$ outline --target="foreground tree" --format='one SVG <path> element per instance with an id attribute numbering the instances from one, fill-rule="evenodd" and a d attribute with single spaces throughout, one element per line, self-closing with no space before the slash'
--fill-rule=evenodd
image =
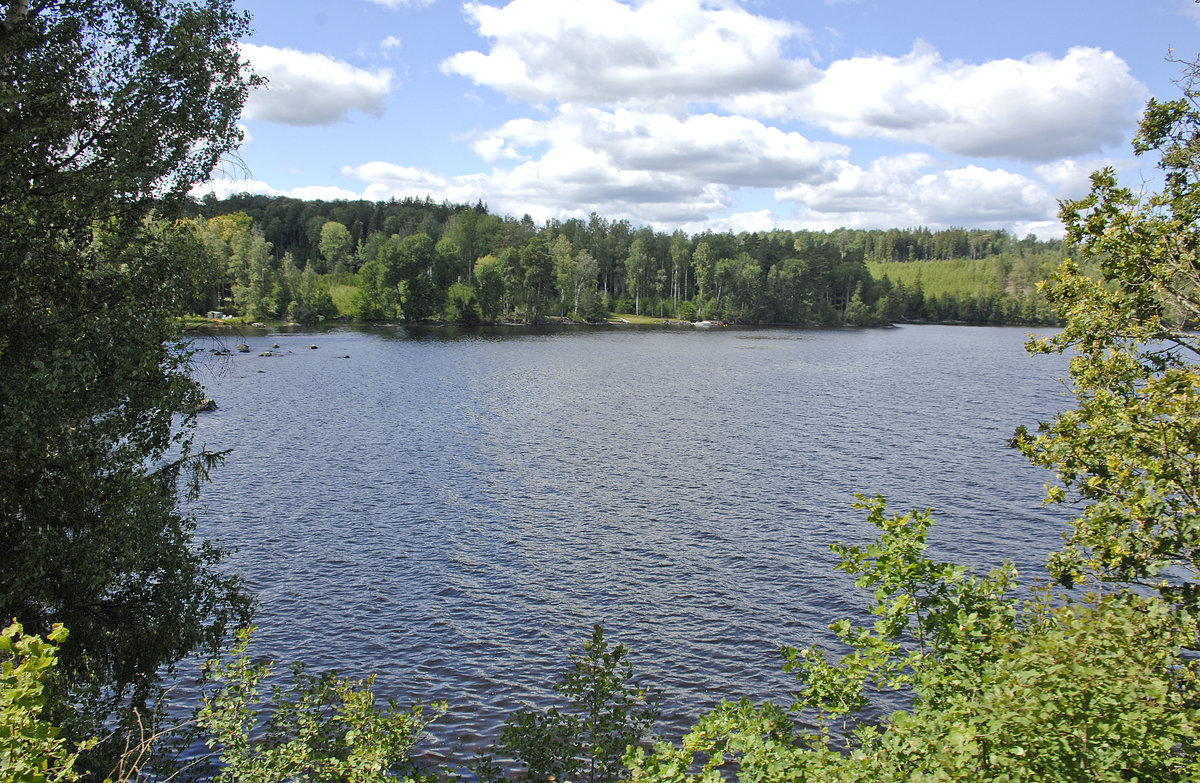
<path id="1" fill-rule="evenodd" d="M 251 82 L 235 46 L 248 23 L 226 0 L 68 0 L 33 3 L 9 0 L 0 32 L 0 290 L 0 553 L 0 617 L 19 619 L 32 634 L 48 635 L 57 621 L 71 627 L 71 642 L 59 651 L 59 671 L 50 706 L 71 704 L 82 710 L 56 712 L 75 735 L 111 723 L 151 700 L 160 667 L 222 637 L 229 621 L 245 619 L 249 602 L 236 580 L 217 572 L 218 550 L 193 539 L 193 523 L 178 505 L 177 481 L 201 478 L 213 459 L 192 449 L 188 432 L 201 392 L 188 375 L 189 352 L 177 339 L 173 318 L 186 304 L 196 284 L 193 262 L 202 256 L 197 239 L 169 222 L 173 208 L 240 140 L 235 123 Z"/>
<path id="2" fill-rule="evenodd" d="M 718 783 L 732 762 L 740 779 L 765 783 L 916 781 L 1195 781 L 1200 771 L 1200 669 L 1180 653 L 1196 636 L 1196 621 L 1172 611 L 1163 600 L 1121 593 L 1056 604 L 1043 592 L 1024 603 L 1013 598 L 1015 573 L 1007 565 L 982 578 L 952 563 L 937 563 L 924 556 L 926 534 L 932 521 L 927 512 L 888 516 L 881 499 L 860 500 L 881 535 L 868 547 L 838 546 L 842 570 L 857 575 L 857 585 L 875 592 L 874 626 L 859 629 L 844 619 L 830 626 L 851 652 L 832 664 L 820 648 L 784 651 L 803 688 L 790 708 L 728 701 L 700 721 L 678 746 L 660 742 L 649 755 L 638 748 L 627 756 L 634 783 Z M 868 694 L 900 689 L 914 705 L 878 721 L 855 721 L 851 716 L 868 705 Z M 850 720 L 855 731 L 835 740 L 830 728 Z M 811 729 L 797 728 L 799 715 Z"/>
<path id="3" fill-rule="evenodd" d="M 571 652 L 571 666 L 555 686 L 555 690 L 564 697 L 563 703 L 543 711 L 526 708 L 519 709 L 505 724 L 497 747 L 523 764 L 529 780 L 568 780 L 586 783 L 608 783 L 622 777 L 622 760 L 628 748 L 644 741 L 660 715 L 658 694 L 636 683 L 627 648 L 620 643 L 610 649 L 601 626 L 597 625 L 581 650 Z M 495 767 L 485 762 L 479 772 L 482 780 L 504 780 Z"/>
<path id="4" fill-rule="evenodd" d="M 333 671 L 317 676 L 306 673 L 302 664 L 293 664 L 289 686 L 274 685 L 269 701 L 260 694 L 264 681 L 272 676 L 271 664 L 252 662 L 246 652 L 252 629 L 241 629 L 227 660 L 213 659 L 205 665 L 204 692 L 195 712 L 196 728 L 212 752 L 214 764 L 200 777 L 219 783 L 380 783 L 413 779 L 417 771 L 409 754 L 429 723 L 445 710 L 443 703 L 432 705 L 432 716 L 426 716 L 420 704 L 404 710 L 394 702 L 380 704 L 373 688 L 373 677 L 361 682 L 343 678 Z"/>
<path id="5" fill-rule="evenodd" d="M 1187 67 L 1182 98 L 1168 102 L 1150 101 L 1133 145 L 1137 154 L 1158 153 L 1165 186 L 1162 192 L 1143 199 L 1118 185 L 1111 168 L 1092 175 L 1093 189 L 1086 198 L 1064 204 L 1061 215 L 1070 239 L 1102 274 L 1103 282 L 1084 275 L 1076 264 L 1066 264 L 1043 290 L 1066 320 L 1063 332 L 1036 345 L 1039 351 L 1072 352 L 1071 377 L 1078 407 L 1041 426 L 1036 435 L 1020 430 L 1014 442 L 1034 463 L 1055 471 L 1062 485 L 1051 490 L 1052 502 L 1085 502 L 1065 549 L 1051 560 L 1051 573 L 1066 584 L 1088 579 L 1150 585 L 1193 611 L 1200 610 L 1200 475 L 1196 461 L 1200 448 L 1200 339 L 1188 329 L 1200 322 L 1200 114 L 1197 64 Z"/>

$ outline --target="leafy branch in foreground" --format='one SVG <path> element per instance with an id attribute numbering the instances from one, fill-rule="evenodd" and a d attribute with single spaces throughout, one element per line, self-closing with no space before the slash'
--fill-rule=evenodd
<path id="1" fill-rule="evenodd" d="M 500 750 L 511 755 L 525 766 L 528 778 L 534 780 L 585 781 L 589 783 L 606 783 L 623 777 L 622 759 L 627 749 L 642 742 L 661 713 L 657 694 L 636 683 L 626 647 L 620 643 L 610 649 L 602 628 L 598 624 L 581 650 L 571 652 L 572 665 L 555 686 L 555 690 L 565 697 L 565 703 L 540 712 L 530 708 L 519 709 L 506 723 L 497 744 Z M 500 771 L 489 763 L 480 768 L 490 768 L 494 777 Z"/>
<path id="2" fill-rule="evenodd" d="M 1156 586 L 1175 604 L 1200 611 L 1200 472 L 1195 459 L 1200 450 L 1200 338 L 1185 329 L 1200 320 L 1200 68 L 1193 62 L 1186 67 L 1180 99 L 1149 102 L 1133 146 L 1136 154 L 1158 153 L 1165 188 L 1144 198 L 1119 185 L 1111 168 L 1093 174 L 1091 192 L 1083 199 L 1063 203 L 1060 214 L 1071 242 L 1102 272 L 1103 281 L 1082 276 L 1075 264 L 1066 264 L 1044 287 L 1045 295 L 1067 320 L 1063 332 L 1030 345 L 1035 351 L 1073 353 L 1069 370 L 1077 407 L 1040 426 L 1036 435 L 1019 429 L 1013 443 L 1035 464 L 1054 470 L 1061 485 L 1050 488 L 1050 502 L 1084 501 L 1066 545 L 1050 562 L 1051 574 L 1068 585 L 1085 578 Z"/>
<path id="3" fill-rule="evenodd" d="M 338 677 L 334 671 L 318 676 L 307 674 L 299 663 L 293 666 L 290 687 L 274 686 L 267 705 L 260 694 L 261 681 L 271 676 L 270 664 L 251 662 L 246 650 L 251 629 L 241 630 L 227 660 L 212 659 L 205 665 L 205 689 L 190 728 L 171 739 L 186 742 L 201 738 L 214 753 L 189 763 L 162 768 L 161 759 L 152 759 L 153 746 L 166 738 L 160 733 L 127 746 L 106 781 L 116 783 L 146 779 L 172 780 L 183 774 L 215 783 L 257 783 L 312 782 L 381 783 L 418 777 L 409 755 L 428 724 L 444 710 L 444 705 L 433 704 L 433 717 L 426 717 L 420 705 L 401 710 L 394 702 L 378 705 L 371 679 L 359 682 Z M 15 622 L 0 633 L 0 780 L 22 783 L 71 783 L 83 777 L 79 756 L 97 744 L 95 738 L 76 743 L 44 714 L 48 703 L 46 685 L 57 675 L 58 651 L 68 633 L 58 625 L 46 639 L 28 634 Z M 147 774 L 143 766 L 153 760 L 161 769 Z"/>
<path id="4" fill-rule="evenodd" d="M 217 687 L 205 693 L 196 715 L 196 724 L 219 759 L 213 783 L 281 783 L 285 781 L 380 783 L 413 777 L 415 772 L 410 762 L 410 752 L 428 724 L 444 711 L 444 704 L 433 704 L 430 718 L 419 704 L 403 710 L 393 702 L 380 706 L 373 690 L 373 677 L 361 682 L 338 677 L 335 671 L 316 676 L 306 673 L 302 664 L 293 665 L 290 687 L 274 686 L 268 712 L 264 715 L 260 684 L 272 675 L 270 664 L 252 662 L 246 652 L 251 629 L 240 630 L 228 660 L 211 660 L 205 667 L 206 684 Z"/>
<path id="5" fill-rule="evenodd" d="M 45 639 L 35 635 L 26 635 L 21 624 L 13 622 L 0 633 L 0 779 L 30 783 L 69 783 L 81 777 L 74 767 L 80 752 L 87 749 L 92 743 L 74 746 L 61 736 L 58 728 L 42 716 L 47 703 L 46 681 L 52 674 L 56 663 L 58 647 L 67 636 L 67 631 L 60 625 L 54 627 Z"/>
<path id="6" fill-rule="evenodd" d="M 1196 622 L 1159 599 L 1121 593 L 1056 604 L 1043 592 L 1020 604 L 1010 595 L 1011 567 L 980 578 L 953 564 L 932 562 L 923 556 L 929 514 L 885 515 L 882 499 L 864 502 L 881 536 L 865 549 L 837 545 L 842 569 L 858 575 L 857 586 L 875 591 L 877 620 L 871 629 L 855 629 L 844 619 L 830 626 L 852 651 L 833 664 L 820 649 L 785 650 L 789 668 L 804 686 L 791 708 L 728 701 L 703 719 L 679 746 L 659 742 L 649 754 L 637 748 L 626 757 L 634 781 L 649 783 L 717 782 L 728 764 L 736 765 L 739 779 L 769 783 L 792 781 L 1009 780 L 1068 781 L 1125 780 L 1176 781 L 1200 776 L 1200 669 L 1179 653 L 1196 635 Z M 827 719 L 855 712 L 866 705 L 866 687 L 905 690 L 914 705 L 876 723 L 860 722 L 849 736 L 835 740 L 827 728 Z M 797 720 L 815 710 L 815 730 L 799 729 Z"/>

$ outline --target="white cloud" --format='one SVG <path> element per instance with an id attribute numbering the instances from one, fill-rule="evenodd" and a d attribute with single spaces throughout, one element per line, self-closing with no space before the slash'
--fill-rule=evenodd
<path id="1" fill-rule="evenodd" d="M 563 157 L 596 155 L 617 170 L 672 176 L 701 185 L 708 183 L 732 187 L 778 187 L 802 181 L 830 180 L 835 174 L 833 162 L 849 156 L 849 149 L 843 145 L 811 141 L 797 132 L 786 132 L 744 117 L 703 114 L 678 118 L 669 114 L 622 109 L 611 111 L 567 104 L 552 120 L 517 119 L 484 134 L 474 143 L 474 150 L 490 163 L 500 159 L 528 160 L 530 148 L 565 153 Z"/>
<path id="2" fill-rule="evenodd" d="M 727 112 L 762 119 L 796 119 L 820 125 L 845 138 L 881 137 L 909 144 L 924 144 L 950 154 L 1041 161 L 1098 153 L 1109 145 L 1123 145 L 1149 91 L 1131 75 L 1128 64 L 1111 51 L 1076 46 L 1059 59 L 1045 53 L 973 64 L 946 60 L 930 46 L 920 42 L 907 56 L 866 55 L 833 62 L 823 73 L 806 60 L 788 58 L 785 45 L 809 36 L 799 24 L 753 15 L 734 3 L 709 0 L 513 0 L 499 8 L 472 1 L 463 6 L 481 35 L 492 42 L 487 52 L 463 51 L 442 62 L 443 72 L 461 75 L 517 100 L 543 104 L 584 104 L 602 107 L 652 107 L 681 115 L 690 104 L 717 105 Z M 487 156 L 512 157 L 513 149 L 494 146 L 482 141 L 478 151 Z"/>
<path id="3" fill-rule="evenodd" d="M 285 190 L 277 189 L 260 180 L 231 178 L 218 178 L 196 186 L 189 192 L 193 197 L 200 198 L 210 194 L 219 199 L 234 195 L 245 193 L 256 195 L 283 196 L 305 200 L 348 200 L 361 198 L 363 195 L 335 186 L 306 186 Z"/>
<path id="4" fill-rule="evenodd" d="M 194 196 L 212 192 L 219 196 L 245 192 L 301 198 L 382 200 L 414 196 L 467 204 L 483 199 L 495 213 L 513 215 L 530 214 L 535 220 L 583 218 L 594 211 L 611 219 L 623 219 L 664 230 L 681 228 L 691 233 L 705 230 L 764 231 L 777 227 L 833 230 L 839 227 L 876 228 L 926 226 L 934 229 L 960 226 L 1005 228 L 1020 237 L 1032 232 L 1043 238 L 1062 236 L 1054 198 L 1044 184 L 1017 173 L 971 165 L 942 170 L 928 154 L 908 154 L 878 159 L 865 169 L 843 159 L 833 162 L 833 176 L 775 189 L 774 194 L 781 207 L 728 214 L 736 186 L 692 177 L 688 173 L 616 167 L 604 153 L 558 143 L 536 159 L 521 162 L 513 168 L 453 176 L 420 168 L 376 161 L 342 169 L 342 175 L 364 182 L 361 192 L 335 187 L 280 190 L 254 180 L 219 180 L 196 189 Z M 789 214 L 782 211 L 789 202 L 795 206 Z"/>
<path id="5" fill-rule="evenodd" d="M 751 233 L 758 232 L 768 232 L 785 226 L 785 222 L 769 209 L 764 209 L 756 211 L 735 213 L 708 220 L 686 223 L 678 227 L 686 233 L 693 235 L 709 231 L 717 233 L 730 232 L 735 234 L 743 232 Z"/>
<path id="6" fill-rule="evenodd" d="M 445 199 L 458 203 L 470 203 L 482 198 L 498 214 L 529 214 L 539 222 L 553 218 L 586 217 L 592 210 L 613 219 L 626 218 L 639 224 L 677 224 L 687 219 L 698 219 L 728 207 L 727 191 L 717 186 L 705 186 L 696 191 L 673 178 L 656 177 L 643 172 L 617 171 L 599 157 L 553 152 L 539 160 L 526 162 L 511 170 L 495 169 L 485 174 L 452 176 L 381 162 L 343 169 L 343 174 L 367 181 L 364 197 L 374 200 L 417 195 L 428 195 L 435 200 Z"/>
<path id="7" fill-rule="evenodd" d="M 303 200 L 324 200 L 328 201 L 339 200 L 355 200 L 363 198 L 362 194 L 337 186 L 319 186 L 313 185 L 299 187 L 273 193 L 270 195 L 280 195 Z"/>
<path id="8" fill-rule="evenodd" d="M 377 117 L 383 114 L 386 96 L 393 90 L 393 74 L 387 69 L 368 71 L 320 54 L 242 43 L 242 51 L 254 71 L 268 79 L 268 88 L 255 90 L 249 97 L 244 114 L 247 118 L 300 126 L 331 125 L 344 121 L 353 110 Z"/>
<path id="9" fill-rule="evenodd" d="M 1196 0 L 1176 0 L 1178 7 L 1178 13 L 1188 17 L 1198 26 L 1200 26 L 1200 3 L 1197 3 Z"/>
<path id="10" fill-rule="evenodd" d="M 502 6 L 468 2 L 464 9 L 491 46 L 488 52 L 461 52 L 441 63 L 444 72 L 465 76 L 512 99 L 542 103 L 539 112 L 463 138 L 489 168 L 457 177 L 415 166 L 380 161 L 342 168 L 342 175 L 362 181 L 362 195 L 334 188 L 335 197 L 427 196 L 466 204 L 481 199 L 503 215 L 529 213 L 539 220 L 601 214 L 663 228 L 725 226 L 732 230 L 766 230 L 771 225 L 811 228 L 963 225 L 1035 230 L 1041 236 L 1058 234 L 1056 197 L 1074 197 L 1086 190 L 1086 176 L 1103 161 L 1104 147 L 1123 142 L 1134 123 L 1146 89 L 1113 52 L 1074 47 L 1060 58 L 1042 54 L 975 64 L 947 61 L 932 47 L 919 43 L 907 56 L 865 55 L 834 62 L 824 72 L 804 60 L 789 59 L 784 48 L 808 35 L 800 25 L 751 15 L 732 0 L 507 0 Z M 343 117 L 353 108 L 380 111 L 392 75 L 387 70 L 371 73 L 315 55 L 258 47 L 256 62 L 274 62 L 283 83 L 318 97 L 305 116 Z M 867 164 L 853 164 L 850 147 L 838 139 L 877 137 L 904 144 L 908 150 Z M 796 119 L 827 128 L 835 141 L 819 141 L 778 121 Z M 752 210 L 764 204 L 747 198 L 754 192 L 773 192 L 780 206 Z M 989 157 L 1039 164 L 1031 169 L 1015 162 L 1006 168 L 984 162 Z M 755 204 L 736 214 L 728 214 L 734 204 Z M 385 50 L 400 44 L 390 37 L 381 43 Z M 330 96 L 352 96 L 337 107 Z M 260 104 L 250 116 L 267 117 Z M 970 162 L 947 162 L 946 153 Z"/>
<path id="11" fill-rule="evenodd" d="M 645 114 L 624 110 L 610 115 L 593 110 L 586 113 L 581 127 L 586 131 L 583 141 L 588 147 L 606 149 L 611 160 L 619 167 L 661 172 L 684 172 L 688 177 L 733 187 L 771 187 L 793 184 L 798 181 L 827 181 L 834 176 L 834 161 L 849 156 L 850 149 L 838 144 L 812 142 L 798 133 L 783 131 L 744 117 L 707 114 L 690 116 L 683 120 L 662 114 Z"/>
<path id="12" fill-rule="evenodd" d="M 344 168 L 342 174 L 368 182 L 364 193 L 369 199 L 425 195 L 460 203 L 482 199 L 501 214 L 531 214 L 535 219 L 583 217 L 594 211 L 605 216 L 663 228 L 765 230 L 773 225 L 796 228 L 927 226 L 991 226 L 1023 231 L 1032 225 L 1040 236 L 1055 236 L 1057 204 L 1051 187 L 1071 175 L 1071 164 L 1047 167 L 1047 181 L 1004 170 L 971 165 L 949 168 L 927 153 L 909 153 L 879 159 L 864 168 L 850 162 L 850 150 L 837 144 L 817 143 L 746 118 L 702 115 L 680 119 L 660 113 L 567 106 L 547 121 L 518 120 L 487 132 L 475 146 L 492 154 L 498 166 L 485 173 L 449 177 L 422 169 L 379 162 Z M 779 203 L 796 205 L 790 216 L 762 209 L 726 216 L 738 189 L 772 190 Z"/>
<path id="13" fill-rule="evenodd" d="M 385 50 L 398 48 L 402 46 L 402 42 L 400 38 L 392 35 L 389 35 L 382 40 L 380 44 L 381 48 L 385 49 Z"/>
<path id="14" fill-rule="evenodd" d="M 1111 159 L 1075 159 L 1073 160 L 1062 160 L 1037 166 L 1034 171 L 1040 179 L 1056 187 L 1063 198 L 1080 198 L 1090 190 L 1090 178 L 1092 173 L 1105 167 L 1127 168 L 1128 162 Z"/>
<path id="15" fill-rule="evenodd" d="M 809 62 L 784 59 L 781 52 L 786 41 L 805 35 L 800 25 L 753 15 L 731 3 L 706 0 L 648 0 L 633 5 L 615 0 L 513 0 L 500 8 L 469 1 L 464 8 L 482 36 L 493 40 L 490 52 L 463 51 L 442 62 L 442 71 L 465 76 L 479 85 L 491 87 L 514 99 L 536 102 L 587 102 L 601 105 L 658 104 L 680 105 L 688 101 L 707 101 L 752 90 L 796 90 L 817 75 Z"/>
<path id="16" fill-rule="evenodd" d="M 1055 233 L 1046 226 L 1056 226 L 1057 202 L 1041 183 L 1016 173 L 970 165 L 955 169 L 936 169 L 931 158 L 919 153 L 879 159 L 866 169 L 846 163 L 834 182 L 778 190 L 776 194 L 780 200 L 797 202 L 795 220 L 809 227 L 831 229 L 839 226 L 873 228 L 927 226 L 933 228 L 964 226 L 1011 228 L 1036 224 L 1044 229 L 1040 233 L 1048 236 L 1063 233 L 1060 226 Z"/>
<path id="17" fill-rule="evenodd" d="M 372 198 L 430 193 L 434 198 L 466 203 L 481 198 L 498 211 L 547 217 L 585 216 L 594 211 L 609 217 L 662 225 L 705 219 L 728 209 L 733 191 L 740 188 L 774 188 L 832 181 L 839 174 L 838 162 L 847 158 L 850 151 L 842 145 L 812 142 L 799 134 L 769 127 L 750 119 L 706 114 L 680 119 L 667 114 L 624 109 L 611 111 L 567 105 L 549 120 L 519 119 L 482 134 L 473 148 L 490 163 L 516 161 L 483 174 L 448 178 L 420 169 L 379 162 L 343 169 L 343 174 L 366 181 Z"/>
<path id="18" fill-rule="evenodd" d="M 1146 95 L 1146 87 L 1131 75 L 1128 64 L 1112 52 L 1082 47 L 1073 48 L 1060 60 L 1041 53 L 1020 60 L 1002 59 L 975 65 L 946 61 L 928 45 L 921 44 L 905 57 L 874 55 L 833 62 L 818 83 L 789 95 L 776 94 L 738 97 L 729 104 L 732 108 L 765 116 L 792 116 L 815 122 L 846 138 L 880 137 L 907 143 L 927 144 L 953 154 L 1041 161 L 1098 153 L 1107 145 L 1123 144 Z"/>
<path id="19" fill-rule="evenodd" d="M 1061 222 L 1056 219 L 1047 221 L 1024 221 L 1015 223 L 1008 231 L 1014 237 L 1023 238 L 1034 234 L 1039 240 L 1060 239 L 1065 236 L 1065 230 Z"/>

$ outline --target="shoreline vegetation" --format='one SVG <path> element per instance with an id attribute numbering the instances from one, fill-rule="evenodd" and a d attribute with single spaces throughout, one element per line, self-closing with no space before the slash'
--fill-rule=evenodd
<path id="1" fill-rule="evenodd" d="M 1071 248 L 1062 241 L 1012 237 L 1002 230 L 912 229 L 739 233 L 668 234 L 595 215 L 537 226 L 527 216 L 517 219 L 492 215 L 485 206 L 412 199 L 386 201 L 310 201 L 244 194 L 189 202 L 181 226 L 192 233 L 202 248 L 202 261 L 190 299 L 190 312 L 240 317 L 243 322 L 315 324 L 337 320 L 474 325 L 631 322 L 715 322 L 740 325 L 875 326 L 905 322 L 1010 325 L 1056 325 L 1059 319 L 1036 286 L 1066 259 Z"/>
<path id="2" fill-rule="evenodd" d="M 915 320 L 878 323 L 867 326 L 841 323 L 765 323 L 749 324 L 717 320 L 693 321 L 625 313 L 615 313 L 600 321 L 582 321 L 565 318 L 545 318 L 535 326 L 539 329 L 593 327 L 658 327 L 690 330 L 706 327 L 752 327 L 790 329 L 851 329 L 872 328 L 885 329 L 911 325 L 976 326 L 997 326 L 1058 325 L 1053 321 L 1046 323 L 1011 323 Z M 507 321 L 468 323 L 440 320 L 430 320 L 412 323 L 399 318 L 393 320 L 359 321 L 346 317 L 307 323 L 273 320 L 251 322 L 241 318 L 211 319 L 200 316 L 190 315 L 177 318 L 176 322 L 185 334 L 194 335 L 252 330 L 268 333 L 275 331 L 344 325 L 410 326 L 425 329 L 437 329 L 441 328 L 467 330 L 487 328 L 526 328 L 536 325 L 520 321 Z"/>

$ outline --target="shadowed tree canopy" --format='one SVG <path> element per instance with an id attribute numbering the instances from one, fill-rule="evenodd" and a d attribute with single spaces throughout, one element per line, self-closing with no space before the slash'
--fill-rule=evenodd
<path id="1" fill-rule="evenodd" d="M 106 719 L 151 697 L 159 668 L 222 636 L 227 622 L 248 614 L 248 601 L 237 581 L 217 573 L 218 550 L 193 538 L 193 522 L 179 506 L 177 488 L 182 478 L 200 479 L 214 458 L 192 448 L 189 433 L 200 391 L 189 376 L 189 352 L 177 338 L 173 319 L 195 292 L 201 254 L 197 240 L 170 220 L 177 205 L 241 141 L 236 122 L 253 78 L 245 69 L 235 42 L 247 32 L 248 19 L 227 0 L 36 0 L 0 5 L 0 358 L 0 618 L 18 618 L 31 632 L 48 633 L 54 621 L 71 627 L 71 640 L 59 653 L 63 679 L 56 698 L 82 707 L 81 721 Z"/>

